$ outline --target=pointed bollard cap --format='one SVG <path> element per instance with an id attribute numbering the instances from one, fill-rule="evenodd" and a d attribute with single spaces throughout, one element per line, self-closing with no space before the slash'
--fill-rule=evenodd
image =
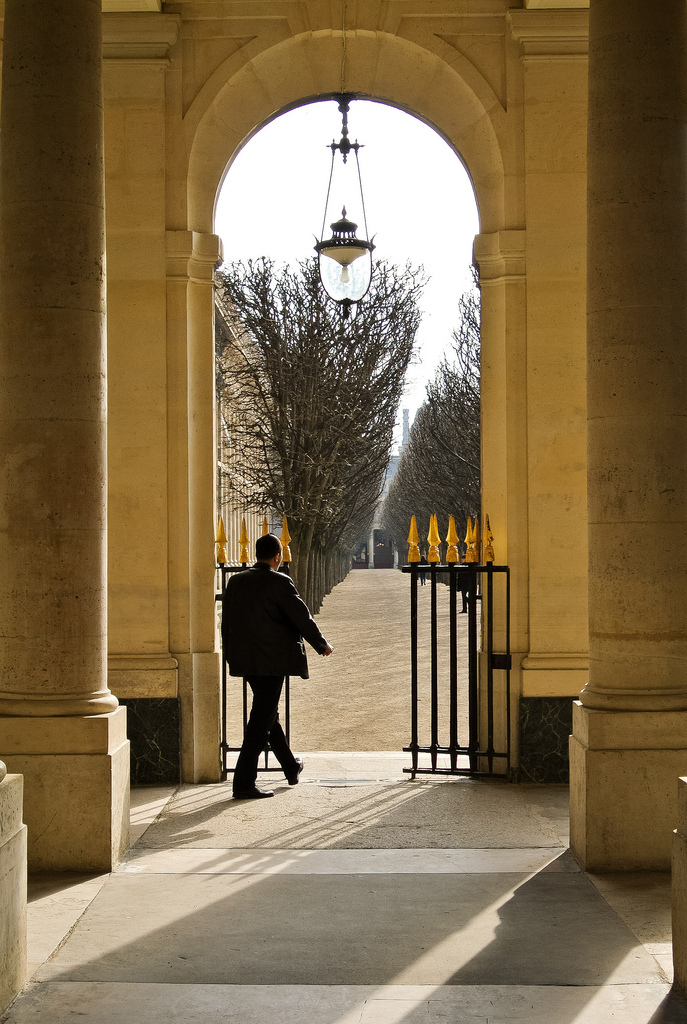
<path id="1" fill-rule="evenodd" d="M 287 518 L 284 514 L 283 519 L 283 524 L 280 538 L 283 550 L 283 562 L 287 564 L 291 562 L 291 551 L 289 546 L 291 539 L 288 527 Z"/>
<path id="2" fill-rule="evenodd" d="M 216 538 L 216 560 L 218 565 L 226 564 L 227 560 L 226 549 L 227 538 L 222 516 L 220 516 Z"/>
<path id="3" fill-rule="evenodd" d="M 409 534 L 407 540 L 409 546 L 408 557 L 408 563 L 419 563 L 421 558 L 419 548 L 419 537 L 416 520 L 414 514 L 411 519 Z"/>
<path id="4" fill-rule="evenodd" d="M 441 561 L 439 549 L 440 539 L 436 514 L 432 514 L 430 518 L 430 525 L 427 539 L 429 544 L 428 561 L 431 563 L 438 563 Z"/>
<path id="5" fill-rule="evenodd" d="M 476 543 L 476 523 L 474 528 L 473 526 L 471 516 L 467 516 L 467 527 L 465 541 L 467 547 L 466 558 L 466 562 L 470 564 L 479 564 L 479 558 Z"/>
<path id="6" fill-rule="evenodd" d="M 493 544 L 493 540 L 494 540 L 490 525 L 489 516 L 486 515 L 484 535 L 484 559 L 485 563 L 493 563 L 495 560 L 495 556 Z"/>
<path id="7" fill-rule="evenodd" d="M 459 562 L 458 543 L 459 539 L 456 528 L 454 515 L 449 515 L 449 525 L 446 540 L 448 547 L 446 558 L 447 563 L 455 563 Z"/>
<path id="8" fill-rule="evenodd" d="M 249 542 L 249 538 L 246 526 L 245 517 L 243 517 L 242 520 L 241 530 L 239 539 L 240 551 L 239 561 L 243 564 L 249 563 L 249 553 L 248 548 Z"/>
<path id="9" fill-rule="evenodd" d="M 264 536 L 268 534 L 269 533 L 269 529 L 266 515 L 263 519 L 262 528 L 262 535 Z"/>

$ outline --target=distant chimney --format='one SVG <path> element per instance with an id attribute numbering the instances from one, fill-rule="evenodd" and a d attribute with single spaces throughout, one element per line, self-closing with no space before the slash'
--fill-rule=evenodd
<path id="1" fill-rule="evenodd" d="M 406 446 L 409 440 L 409 410 L 404 408 L 403 413 L 402 449 Z"/>

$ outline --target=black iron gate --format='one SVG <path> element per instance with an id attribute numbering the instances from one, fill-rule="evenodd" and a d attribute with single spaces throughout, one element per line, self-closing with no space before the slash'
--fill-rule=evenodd
<path id="1" fill-rule="evenodd" d="M 511 720 L 510 707 L 510 571 L 508 566 L 488 564 L 429 564 L 411 563 L 401 570 L 410 575 L 411 593 L 411 741 L 403 750 L 412 754 L 412 767 L 403 769 L 413 777 L 419 774 L 478 775 L 499 775 L 510 777 Z M 448 587 L 448 637 L 439 637 L 438 588 L 444 581 Z M 467 638 L 458 623 L 457 597 L 465 589 L 467 609 Z M 422 576 L 429 579 L 429 609 L 419 609 L 418 592 Z M 420 631 L 429 630 L 428 656 L 420 667 L 419 658 Z M 420 705 L 429 710 L 422 725 L 428 728 L 429 735 L 421 740 Z M 461 736 L 460 710 L 467 719 Z M 440 720 L 440 710 L 448 711 L 448 722 Z M 502 650 L 494 650 L 496 630 Z M 440 670 L 448 678 L 440 688 Z"/>
<path id="2" fill-rule="evenodd" d="M 220 740 L 220 768 L 222 781 L 226 780 L 228 775 L 234 771 L 235 756 L 239 753 L 249 714 L 249 689 L 247 680 L 229 676 L 227 664 L 220 644 L 221 656 L 221 707 Z M 230 688 L 240 687 L 242 712 L 241 723 L 241 735 L 235 737 L 233 746 L 229 736 L 230 726 L 228 708 Z M 290 740 L 290 679 L 286 677 L 281 700 L 280 715 L 288 743 Z M 215 599 L 221 609 L 222 596 L 230 574 L 248 568 L 247 564 L 232 566 L 221 563 L 217 568 L 220 586 L 215 595 Z M 263 764 L 258 766 L 258 772 L 267 772 L 279 770 L 269 763 L 269 744 L 264 753 Z"/>

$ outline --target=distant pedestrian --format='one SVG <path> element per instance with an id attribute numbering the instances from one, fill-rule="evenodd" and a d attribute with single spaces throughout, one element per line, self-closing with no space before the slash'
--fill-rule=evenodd
<path id="1" fill-rule="evenodd" d="M 293 755 L 279 721 L 278 707 L 285 676 L 309 677 L 303 637 L 320 655 L 329 656 L 333 649 L 320 631 L 289 577 L 278 571 L 282 562 L 282 546 L 278 537 L 269 533 L 258 538 L 255 547 L 257 563 L 249 569 L 232 575 L 225 588 L 222 604 L 222 627 L 223 649 L 231 675 L 245 677 L 253 693 L 252 707 L 233 779 L 233 796 L 237 799 L 255 799 L 274 796 L 273 790 L 259 790 L 256 785 L 258 759 L 268 742 L 290 785 L 296 785 L 304 763 Z"/>
<path id="2" fill-rule="evenodd" d="M 462 605 L 461 614 L 467 613 L 468 609 L 467 604 L 467 598 L 469 587 L 468 573 L 465 570 L 458 573 L 457 585 L 461 592 L 462 600 Z M 459 565 L 466 565 L 466 559 L 465 555 L 461 554 L 459 560 Z"/>
<path id="3" fill-rule="evenodd" d="M 426 572 L 421 571 L 419 575 L 420 581 L 420 585 L 422 586 L 426 585 Z M 430 564 L 427 559 L 423 554 L 420 560 L 420 565 L 428 565 Z"/>

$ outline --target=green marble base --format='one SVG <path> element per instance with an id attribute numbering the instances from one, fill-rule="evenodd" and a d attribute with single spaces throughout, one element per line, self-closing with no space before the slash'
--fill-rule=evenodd
<path id="1" fill-rule="evenodd" d="M 179 698 L 168 698 L 138 698 L 120 699 L 120 704 L 127 708 L 128 734 L 131 746 L 131 785 L 176 784 L 180 782 L 180 715 Z"/>
<path id="2" fill-rule="evenodd" d="M 572 707 L 575 697 L 529 697 L 520 699 L 520 730 L 519 781 L 534 783 L 567 783 L 569 779 L 569 766 L 568 743 L 572 728 Z"/>

